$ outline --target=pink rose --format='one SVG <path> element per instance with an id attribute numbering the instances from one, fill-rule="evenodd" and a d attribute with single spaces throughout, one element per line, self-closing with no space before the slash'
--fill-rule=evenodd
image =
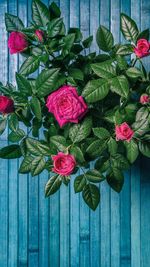
<path id="1" fill-rule="evenodd" d="M 19 32 L 11 32 L 11 33 L 8 40 L 8 46 L 10 50 L 10 54 L 20 53 L 21 52 L 25 50 L 28 46 L 28 42 L 25 35 L 23 33 Z"/>
<path id="2" fill-rule="evenodd" d="M 150 98 L 147 94 L 143 94 L 142 96 L 141 94 L 140 101 L 141 104 L 146 104 L 150 102 Z"/>
<path id="3" fill-rule="evenodd" d="M 36 29 L 35 34 L 40 42 L 43 42 L 44 32 L 41 30 L 37 30 Z"/>
<path id="4" fill-rule="evenodd" d="M 56 91 L 52 93 L 48 96 L 46 105 L 49 111 L 49 112 L 53 113 L 60 126 L 61 127 L 70 122 L 77 123 L 86 113 L 88 109 L 87 105 L 84 101 L 82 96 L 78 96 L 76 88 L 68 85 L 64 85 Z"/>
<path id="5" fill-rule="evenodd" d="M 134 51 L 137 57 L 141 58 L 149 55 L 150 53 L 150 43 L 145 39 L 141 39 L 137 41 L 137 45 L 134 49 Z"/>
<path id="6" fill-rule="evenodd" d="M 63 152 L 59 152 L 57 155 L 53 156 L 52 155 L 53 165 L 54 166 L 52 170 L 52 171 L 59 174 L 63 176 L 67 176 L 71 174 L 73 171 L 76 165 L 76 161 L 73 155 L 69 154 L 64 154 Z"/>
<path id="7" fill-rule="evenodd" d="M 10 113 L 14 111 L 14 104 L 13 100 L 5 96 L 0 96 L 0 112 L 5 114 Z"/>
<path id="8" fill-rule="evenodd" d="M 123 123 L 120 125 L 116 125 L 115 131 L 116 135 L 116 138 L 117 142 L 119 140 L 125 140 L 129 142 L 132 138 L 134 134 L 134 132 L 125 121 L 124 123 Z"/>

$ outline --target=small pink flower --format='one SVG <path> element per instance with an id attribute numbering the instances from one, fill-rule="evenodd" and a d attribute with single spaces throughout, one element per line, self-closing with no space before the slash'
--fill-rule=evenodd
<path id="1" fill-rule="evenodd" d="M 10 54 L 13 54 L 23 52 L 28 46 L 28 42 L 25 35 L 23 33 L 19 32 L 11 32 L 11 33 L 8 40 L 8 46 L 10 50 Z"/>
<path id="2" fill-rule="evenodd" d="M 147 94 L 143 94 L 142 96 L 141 94 L 140 101 L 141 104 L 146 104 L 150 102 L 150 98 Z"/>
<path id="3" fill-rule="evenodd" d="M 60 126 L 61 127 L 70 122 L 74 123 L 78 123 L 79 120 L 87 113 L 88 107 L 84 100 L 82 96 L 78 96 L 78 94 L 76 88 L 68 85 L 64 85 L 56 91 L 50 94 L 47 99 L 46 103 L 47 109 L 48 107 L 49 112 L 53 113 Z"/>
<path id="4" fill-rule="evenodd" d="M 145 39 L 141 39 L 137 41 L 137 45 L 134 49 L 134 51 L 137 57 L 141 58 L 149 55 L 150 53 L 150 43 Z"/>
<path id="5" fill-rule="evenodd" d="M 0 113 L 6 114 L 10 113 L 14 111 L 14 104 L 13 100 L 5 96 L 0 96 Z"/>
<path id="6" fill-rule="evenodd" d="M 115 130 L 116 135 L 116 139 L 117 141 L 121 140 L 125 140 L 129 142 L 132 138 L 134 134 L 134 132 L 125 121 L 124 123 L 123 123 L 120 125 L 116 125 Z"/>
<path id="7" fill-rule="evenodd" d="M 36 30 L 35 33 L 35 34 L 40 42 L 43 42 L 44 32 L 43 31 L 39 29 L 40 30 Z"/>
<path id="8" fill-rule="evenodd" d="M 73 171 L 76 165 L 76 161 L 73 155 L 69 154 L 64 154 L 63 152 L 59 152 L 57 155 L 53 156 L 52 155 L 53 165 L 54 166 L 52 170 L 52 171 L 63 176 L 67 176 L 71 174 Z"/>

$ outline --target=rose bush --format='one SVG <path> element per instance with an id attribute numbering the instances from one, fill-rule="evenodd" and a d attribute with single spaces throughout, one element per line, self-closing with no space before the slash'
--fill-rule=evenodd
<path id="1" fill-rule="evenodd" d="M 150 54 L 149 30 L 140 31 L 134 21 L 125 14 L 121 14 L 121 31 L 127 41 L 125 44 L 115 43 L 113 36 L 109 29 L 101 25 L 98 29 L 96 35 L 96 40 L 101 53 L 88 53 L 93 39 L 92 35 L 84 40 L 79 28 L 66 29 L 59 9 L 54 2 L 48 8 L 40 0 L 33 0 L 32 7 L 32 15 L 33 21 L 29 27 L 25 27 L 20 18 L 9 14 L 5 15 L 6 28 L 9 33 L 8 45 L 11 54 L 20 53 L 26 58 L 16 74 L 16 87 L 8 82 L 6 85 L 0 84 L 0 134 L 9 128 L 8 135 L 9 145 L 0 150 L 0 157 L 5 159 L 22 158 L 19 170 L 20 173 L 29 173 L 33 176 L 39 175 L 43 170 L 47 170 L 50 176 L 45 188 L 46 197 L 55 193 L 62 184 L 68 185 L 70 179 L 74 179 L 74 189 L 76 193 L 81 192 L 84 200 L 89 207 L 95 210 L 100 200 L 100 192 L 96 184 L 105 181 L 117 192 L 121 191 L 124 181 L 124 170 L 128 169 L 136 160 L 140 154 L 150 158 L 150 75 L 143 63 L 142 58 Z M 29 130 L 21 129 L 23 125 Z M 30 76 L 35 71 L 36 75 Z M 91 168 L 90 162 L 93 162 Z"/>

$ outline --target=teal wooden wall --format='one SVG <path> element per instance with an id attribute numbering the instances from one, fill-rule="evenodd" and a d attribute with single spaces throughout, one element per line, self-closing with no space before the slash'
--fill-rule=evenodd
<path id="1" fill-rule="evenodd" d="M 150 159 L 141 158 L 130 171 L 126 173 L 125 185 L 121 194 L 119 195 L 111 190 L 105 183 L 101 184 L 101 204 L 95 212 L 89 210 L 85 205 L 81 197 L 74 194 L 73 185 L 73 177 L 69 188 L 63 186 L 59 192 L 48 200 L 44 198 L 44 186 L 48 178 L 46 173 L 42 174 L 38 177 L 32 178 L 27 175 L 18 175 L 17 171 L 19 163 L 18 160 L 7 161 L 5 160 L 0 160 L 0 267 L 91 267 L 150 267 Z M 90 34 L 95 35 L 96 29 L 100 23 L 112 29 L 116 40 L 123 39 L 119 32 L 119 20 L 120 12 L 124 12 L 132 16 L 140 27 L 143 29 L 150 27 L 150 0 L 57 0 L 56 3 L 60 5 L 67 26 L 80 26 L 85 38 Z M 8 54 L 7 43 L 7 36 L 4 23 L 4 13 L 9 12 L 13 14 L 18 14 L 26 24 L 30 20 L 31 14 L 31 0 L 0 0 L 0 81 L 5 82 L 8 80 L 14 83 L 15 79 L 15 73 L 22 59 Z M 3 146 L 7 144 L 7 132 L 0 141 L 0 145 Z M 150 58 L 143 59 L 149 68 L 150 66 Z M 90 50 L 94 49 L 98 50 L 95 42 Z M 43 1 L 47 4 L 48 0 Z"/>

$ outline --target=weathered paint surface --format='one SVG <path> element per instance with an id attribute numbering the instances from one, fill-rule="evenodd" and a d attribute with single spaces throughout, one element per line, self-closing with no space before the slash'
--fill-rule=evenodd
<path id="1" fill-rule="evenodd" d="M 74 194 L 73 185 L 73 178 L 69 188 L 62 187 L 60 191 L 48 200 L 44 199 L 44 186 L 48 178 L 46 173 L 42 174 L 38 177 L 32 178 L 27 175 L 18 175 L 17 170 L 19 164 L 18 160 L 7 161 L 5 160 L 0 160 L 0 267 L 97 267 L 150 267 L 150 160 L 143 158 L 135 164 L 130 171 L 126 173 L 125 185 L 121 194 L 119 195 L 111 190 L 105 183 L 101 185 L 101 204 L 95 212 L 89 210 L 83 202 L 81 196 Z M 61 8 L 67 26 L 81 27 L 84 37 L 94 34 L 94 36 L 99 23 L 109 27 L 113 31 L 116 42 L 123 38 L 119 35 L 119 16 L 121 12 L 131 15 L 142 29 L 147 29 L 150 25 L 150 1 L 145 0 L 58 0 L 56 2 Z M 4 13 L 7 12 L 20 15 L 25 24 L 30 20 L 31 14 L 31 0 L 0 0 L 0 81 L 5 82 L 9 79 L 13 84 L 15 80 L 15 72 L 23 59 L 8 55 L 7 42 L 7 34 L 5 30 L 4 19 Z M 3 146 L 7 144 L 6 133 L 0 141 L 0 145 Z M 91 50 L 98 50 L 94 40 Z M 150 64 L 149 58 L 143 59 L 149 68 Z M 43 1 L 48 4 L 47 0 Z"/>

